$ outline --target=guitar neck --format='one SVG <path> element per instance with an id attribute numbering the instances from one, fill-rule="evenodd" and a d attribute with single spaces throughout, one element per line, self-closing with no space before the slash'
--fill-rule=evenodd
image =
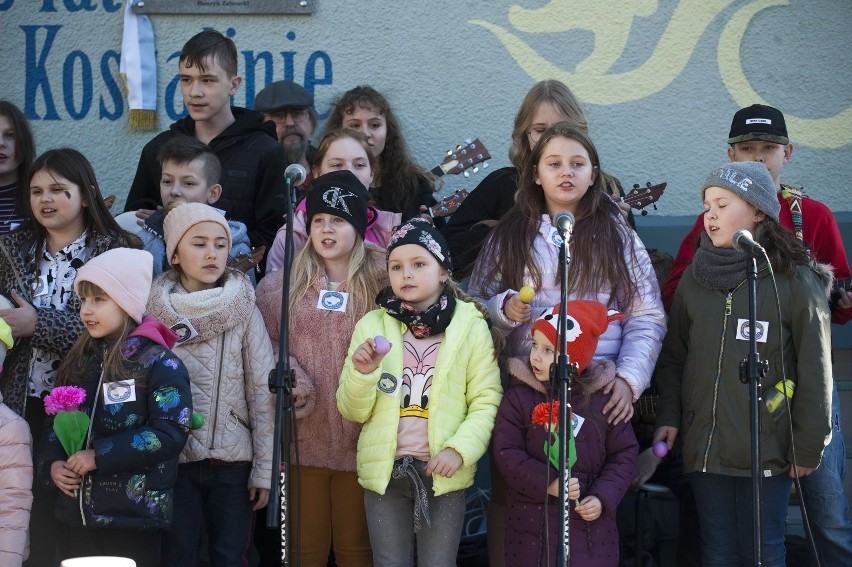
<path id="1" fill-rule="evenodd" d="M 835 280 L 833 288 L 836 291 L 841 289 L 848 292 L 852 290 L 852 278 L 845 278 L 841 279 Z"/>

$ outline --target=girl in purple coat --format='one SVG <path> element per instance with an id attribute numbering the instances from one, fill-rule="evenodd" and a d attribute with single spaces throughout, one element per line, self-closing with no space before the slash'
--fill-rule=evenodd
<path id="1" fill-rule="evenodd" d="M 567 322 L 567 348 L 570 361 L 578 364 L 579 377 L 572 385 L 572 419 L 575 437 L 576 457 L 569 484 L 570 512 L 570 557 L 573 564 L 589 567 L 618 566 L 619 540 L 616 525 L 616 508 L 629 486 L 635 471 L 638 445 L 630 423 L 608 424 L 603 409 L 611 395 L 601 393 L 605 385 L 615 379 L 615 364 L 608 360 L 592 360 L 599 336 L 605 332 L 609 322 L 624 317 L 596 301 L 577 300 L 569 302 Z M 492 447 L 495 464 L 508 483 L 508 508 L 505 539 L 505 566 L 556 566 L 559 526 L 558 469 L 553 466 L 544 448 L 557 440 L 557 435 L 538 423 L 540 414 L 548 415 L 555 390 L 550 387 L 550 367 L 556 355 L 558 306 L 544 312 L 531 326 L 532 346 L 528 362 L 515 357 L 508 362 L 511 382 L 498 411 Z"/>

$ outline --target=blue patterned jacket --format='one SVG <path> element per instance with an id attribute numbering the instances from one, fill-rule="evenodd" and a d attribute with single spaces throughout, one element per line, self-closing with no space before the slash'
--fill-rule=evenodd
<path id="1" fill-rule="evenodd" d="M 91 370 L 89 379 L 80 385 L 86 390 L 86 400 L 80 408 L 91 417 L 91 439 L 88 446 L 94 449 L 97 468 L 85 476 L 77 498 L 71 498 L 60 492 L 57 497 L 56 515 L 63 523 L 78 527 L 156 530 L 170 528 L 173 509 L 173 489 L 177 474 L 178 459 L 189 434 L 192 404 L 188 373 L 181 360 L 170 349 L 176 337 L 172 331 L 153 318 L 147 316 L 126 341 L 123 352 L 128 360 L 127 369 L 134 382 L 132 387 L 123 387 L 105 377 L 106 388 L 98 387 L 103 354 L 101 349 L 87 361 Z M 51 486 L 50 466 L 55 461 L 69 458 L 55 434 L 50 422 L 39 448 L 37 461 L 40 478 Z M 128 399 L 105 404 L 105 394 L 114 400 Z"/>

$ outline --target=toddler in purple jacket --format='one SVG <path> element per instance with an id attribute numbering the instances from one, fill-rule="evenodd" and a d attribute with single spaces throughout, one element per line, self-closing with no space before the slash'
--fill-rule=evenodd
<path id="1" fill-rule="evenodd" d="M 623 317 L 596 301 L 574 300 L 568 306 L 566 341 L 570 361 L 578 365 L 579 378 L 572 384 L 572 415 L 576 452 L 569 485 L 570 511 L 570 556 L 573 564 L 595 567 L 617 566 L 619 557 L 619 540 L 616 525 L 616 508 L 630 485 L 636 465 L 638 445 L 630 423 L 608 424 L 603 409 L 610 396 L 603 393 L 603 386 L 616 378 L 613 361 L 592 359 L 598 340 L 610 321 Z M 550 367 L 556 358 L 558 306 L 544 312 L 531 327 L 532 345 L 528 361 L 513 357 L 508 364 L 511 382 L 498 411 L 492 445 L 494 463 L 508 483 L 505 559 L 505 566 L 556 566 L 559 525 L 558 469 L 552 465 L 545 448 L 555 441 L 557 435 L 535 421 L 533 413 L 548 413 L 557 387 L 550 388 Z"/>

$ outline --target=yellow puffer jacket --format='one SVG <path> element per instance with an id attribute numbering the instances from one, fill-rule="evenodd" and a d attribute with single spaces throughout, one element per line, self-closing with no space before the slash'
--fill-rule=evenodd
<path id="1" fill-rule="evenodd" d="M 459 300 L 438 354 L 429 403 L 428 433 L 430 454 L 434 456 L 446 448 L 454 448 L 463 458 L 463 465 L 450 479 L 435 474 L 433 488 L 436 496 L 466 488 L 472 484 L 477 462 L 487 449 L 502 395 L 499 373 L 490 332 L 482 315 L 473 304 Z M 360 483 L 365 489 L 384 494 L 390 478 L 397 445 L 397 432 L 400 415 L 400 388 L 394 395 L 381 392 L 376 385 L 384 372 L 401 380 L 403 373 L 403 335 L 406 325 L 391 317 L 382 307 L 364 316 L 355 327 L 337 393 L 337 407 L 344 418 L 364 424 L 358 443 L 357 468 Z M 375 371 L 365 376 L 352 367 L 351 355 L 367 339 L 382 334 L 393 346 Z"/>

